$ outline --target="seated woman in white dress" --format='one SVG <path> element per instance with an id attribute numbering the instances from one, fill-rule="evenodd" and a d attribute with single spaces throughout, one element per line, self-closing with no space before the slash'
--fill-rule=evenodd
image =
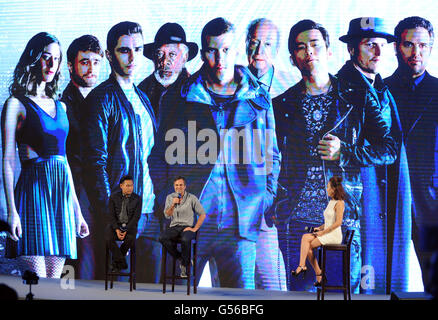
<path id="1" fill-rule="evenodd" d="M 313 249 L 325 244 L 341 244 L 342 238 L 341 224 L 342 224 L 345 205 L 344 203 L 345 193 L 342 183 L 342 178 L 334 175 L 329 181 L 327 185 L 327 195 L 331 198 L 324 212 L 324 224 L 314 229 L 314 233 L 307 233 L 302 236 L 301 242 L 300 259 L 299 266 L 291 272 L 293 276 L 297 276 L 302 273 L 304 277 L 307 270 L 306 263 L 306 258 L 308 259 L 316 274 L 316 279 L 315 286 L 320 286 L 322 279 L 322 273 L 317 260 L 313 252 Z"/>

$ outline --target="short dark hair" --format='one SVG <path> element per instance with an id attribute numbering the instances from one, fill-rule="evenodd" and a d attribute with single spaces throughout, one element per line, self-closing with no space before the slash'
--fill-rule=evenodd
<path id="1" fill-rule="evenodd" d="M 273 21 L 269 19 L 265 18 L 259 18 L 250 22 L 247 29 L 246 43 L 246 47 L 248 48 L 251 38 L 255 31 L 258 26 L 263 23 L 268 23 L 275 27 L 277 35 L 277 39 L 276 46 L 278 49 L 280 45 L 280 31 L 277 25 L 273 23 Z"/>
<path id="2" fill-rule="evenodd" d="M 401 42 L 401 36 L 403 32 L 407 29 L 413 29 L 421 27 L 427 30 L 431 39 L 433 45 L 434 39 L 434 31 L 431 22 L 424 18 L 416 16 L 411 16 L 413 17 L 408 17 L 400 21 L 397 25 L 394 30 L 394 34 L 396 38 L 396 42 L 398 46 Z"/>
<path id="3" fill-rule="evenodd" d="M 120 183 L 118 184 L 123 184 L 124 182 L 128 180 L 129 181 L 133 181 L 133 177 L 130 175 L 125 175 L 120 179 Z"/>
<path id="4" fill-rule="evenodd" d="M 204 50 L 207 46 L 207 36 L 215 36 L 213 37 L 219 36 L 228 32 L 232 32 L 236 31 L 234 25 L 230 22 L 221 17 L 212 20 L 206 24 L 202 30 L 201 37 L 201 41 L 202 47 Z"/>
<path id="5" fill-rule="evenodd" d="M 104 54 L 99 41 L 95 36 L 91 35 L 84 35 L 75 39 L 70 45 L 67 50 L 67 61 L 73 64 L 77 56 L 79 51 L 90 51 L 100 55 L 102 58 Z"/>
<path id="6" fill-rule="evenodd" d="M 331 186 L 334 190 L 334 194 L 333 199 L 336 200 L 345 200 L 346 196 L 346 193 L 343 187 L 342 182 L 343 181 L 342 177 L 338 176 L 334 176 L 330 178 L 329 182 Z"/>
<path id="7" fill-rule="evenodd" d="M 141 25 L 135 22 L 125 21 L 117 24 L 112 27 L 109 31 L 107 35 L 107 49 L 110 53 L 112 56 L 114 53 L 114 48 L 115 48 L 120 37 L 124 35 L 129 35 L 137 33 L 140 33 L 142 36 L 142 30 Z"/>
<path id="8" fill-rule="evenodd" d="M 288 44 L 288 48 L 291 55 L 293 56 L 293 51 L 297 48 L 296 43 L 296 39 L 300 33 L 310 30 L 316 29 L 320 31 L 325 42 L 327 49 L 330 45 L 329 35 L 327 30 L 320 24 L 308 19 L 300 21 L 291 27 L 289 35 Z"/>
<path id="9" fill-rule="evenodd" d="M 184 185 L 187 185 L 186 180 L 183 176 L 179 176 L 175 178 L 174 177 L 173 183 L 174 183 L 179 180 L 183 180 L 184 181 Z"/>

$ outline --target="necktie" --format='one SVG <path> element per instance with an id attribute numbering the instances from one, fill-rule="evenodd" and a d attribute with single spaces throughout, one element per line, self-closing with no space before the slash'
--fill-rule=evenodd
<path id="1" fill-rule="evenodd" d="M 128 215 L 127 210 L 129 201 L 129 197 L 123 196 L 122 202 L 122 206 L 121 211 L 119 217 L 119 219 L 120 223 L 124 224 L 128 223 Z"/>

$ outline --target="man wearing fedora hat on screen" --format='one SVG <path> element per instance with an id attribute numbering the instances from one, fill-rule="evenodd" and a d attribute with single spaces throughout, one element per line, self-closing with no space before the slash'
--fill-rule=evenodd
<path id="1" fill-rule="evenodd" d="M 139 85 L 139 89 L 146 93 L 152 104 L 157 120 L 160 121 L 159 110 L 159 103 L 162 95 L 172 88 L 180 87 L 185 80 L 190 76 L 185 67 L 185 63 L 195 58 L 198 52 L 198 45 L 193 42 L 187 42 L 184 29 L 178 23 L 166 23 L 158 30 L 153 43 L 145 44 L 143 55 L 154 62 L 155 70 L 152 74 L 143 80 Z"/>
<path id="2" fill-rule="evenodd" d="M 295 251 L 289 250 L 300 244 L 300 238 L 295 234 L 302 234 L 304 227 L 319 224 L 324 203 L 327 203 L 326 186 L 328 177 L 336 175 L 343 178 L 343 184 L 346 194 L 344 217 L 342 223 L 342 230 L 354 230 L 351 254 L 351 288 L 354 293 L 358 293 L 361 282 L 361 246 L 360 235 L 362 188 L 361 167 L 388 165 L 395 160 L 395 144 L 390 134 L 390 130 L 380 111 L 380 105 L 370 92 L 329 74 L 328 69 L 328 60 L 331 54 L 328 31 L 321 24 L 306 19 L 295 24 L 290 30 L 288 43 L 292 61 L 302 74 L 302 80 L 297 84 L 273 100 L 277 136 L 283 157 L 282 170 L 279 181 L 287 190 L 288 199 L 278 206 L 279 221 L 285 221 L 284 226 L 280 224 L 280 234 L 286 234 L 286 242 L 280 239 L 287 261 L 295 260 L 294 265 L 298 262 Z M 309 290 L 309 279 L 304 277 L 303 281 L 290 281 L 290 290 Z M 328 276 L 328 282 L 338 282 L 333 274 Z M 317 272 L 316 285 L 322 280 Z M 336 268 L 336 262 L 333 260 L 328 264 Z M 309 251 L 310 261 L 314 261 L 313 254 Z"/>
<path id="3" fill-rule="evenodd" d="M 390 109 L 394 109 L 395 103 L 379 72 L 387 55 L 386 54 L 389 47 L 388 44 L 395 41 L 395 38 L 382 18 L 364 17 L 354 19 L 350 21 L 348 33 L 338 39 L 347 44 L 348 51 L 351 59 L 347 61 L 337 74 L 339 78 L 347 82 L 353 87 L 369 91 L 380 102 L 382 111 L 386 120 L 390 122 L 391 114 Z"/>
<path id="4" fill-rule="evenodd" d="M 345 63 L 337 75 L 353 85 L 370 89 L 374 88 L 378 90 L 383 86 L 383 81 L 379 74 L 379 69 L 385 57 L 385 51 L 388 47 L 388 43 L 394 42 L 395 38 L 385 23 L 383 19 L 370 17 L 370 18 L 365 17 L 363 18 L 357 18 L 350 21 L 349 29 L 347 34 L 338 39 L 347 44 L 351 59 Z"/>
<path id="5" fill-rule="evenodd" d="M 376 279 L 376 287 L 388 287 L 392 268 L 400 263 L 404 264 L 404 260 L 408 246 L 409 235 L 405 237 L 406 231 L 410 229 L 410 220 L 405 199 L 409 191 L 406 187 L 407 167 L 405 151 L 401 144 L 400 122 L 395 101 L 379 73 L 382 65 L 387 57 L 386 52 L 390 48 L 389 44 L 396 40 L 391 28 L 380 18 L 364 17 L 351 20 L 347 34 L 338 39 L 347 44 L 351 59 L 339 70 L 338 77 L 349 83 L 354 88 L 360 88 L 371 93 L 380 104 L 380 110 L 384 119 L 391 128 L 391 135 L 395 140 L 398 146 L 396 163 L 389 166 L 362 168 L 363 192 L 363 203 L 361 223 L 362 240 L 357 239 L 361 244 L 364 260 L 362 265 L 373 265 Z M 397 178 L 398 182 L 395 187 L 389 188 L 388 181 L 391 169 L 394 165 L 401 168 L 400 174 Z M 398 234 L 396 246 L 392 245 L 393 237 Z M 376 235 L 381 239 L 381 243 L 367 240 L 376 239 Z M 388 260 L 388 264 L 381 262 Z M 379 279 L 383 283 L 378 283 Z"/>

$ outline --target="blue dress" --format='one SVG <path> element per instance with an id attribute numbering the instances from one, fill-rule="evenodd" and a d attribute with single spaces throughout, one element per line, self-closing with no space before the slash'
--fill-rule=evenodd
<path id="1" fill-rule="evenodd" d="M 21 172 L 15 188 L 15 203 L 21 221 L 22 231 L 22 238 L 16 242 L 9 239 L 6 252 L 7 257 L 36 255 L 37 256 L 63 256 L 67 258 L 76 259 L 76 231 L 75 218 L 71 193 L 65 149 L 65 143 L 69 128 L 68 119 L 65 111 L 59 101 L 55 101 L 56 107 L 56 114 L 53 118 L 28 97 L 22 96 L 16 98 L 24 105 L 26 112 L 26 118 L 23 126 L 17 133 L 17 141 L 18 145 L 24 144 L 30 146 L 40 157 L 28 160 L 21 160 Z"/>

